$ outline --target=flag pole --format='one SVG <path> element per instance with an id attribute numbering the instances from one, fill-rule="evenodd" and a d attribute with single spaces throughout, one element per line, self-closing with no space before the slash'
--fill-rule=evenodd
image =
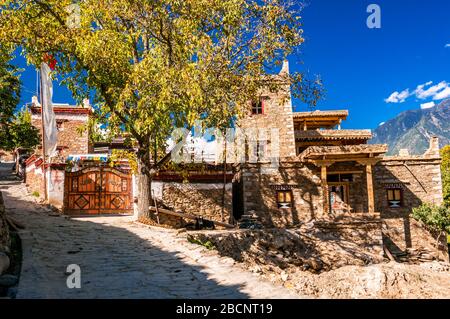
<path id="1" fill-rule="evenodd" d="M 44 189 L 44 198 L 46 202 L 48 198 L 47 193 L 47 188 L 46 165 L 46 155 L 45 138 L 45 134 L 44 113 L 44 108 L 43 89 L 42 76 L 42 72 L 40 72 L 40 83 L 39 87 L 40 95 L 41 107 L 42 137 L 43 165 L 43 169 Z"/>

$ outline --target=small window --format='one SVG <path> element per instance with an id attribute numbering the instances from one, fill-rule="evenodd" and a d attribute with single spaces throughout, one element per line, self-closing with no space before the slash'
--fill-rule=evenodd
<path id="1" fill-rule="evenodd" d="M 63 131 L 64 129 L 64 121 L 58 121 L 57 120 L 56 125 L 58 131 Z"/>
<path id="2" fill-rule="evenodd" d="M 403 197 L 403 193 L 402 189 L 389 189 L 388 188 L 387 193 L 388 204 L 390 208 L 398 208 L 402 207 Z"/>
<path id="3" fill-rule="evenodd" d="M 252 115 L 259 115 L 264 114 L 264 102 L 263 98 L 261 98 L 256 102 L 257 101 L 252 102 Z"/>
<path id="4" fill-rule="evenodd" d="M 277 200 L 278 208 L 290 208 L 292 205 L 292 198 L 293 198 L 291 190 L 284 190 L 282 191 L 277 191 Z"/>

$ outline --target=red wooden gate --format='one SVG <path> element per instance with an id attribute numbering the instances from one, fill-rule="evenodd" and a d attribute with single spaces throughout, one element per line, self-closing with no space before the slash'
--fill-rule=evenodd
<path id="1" fill-rule="evenodd" d="M 124 171 L 115 168 L 101 167 L 91 167 L 83 169 L 77 172 L 66 172 L 65 176 L 64 195 L 64 212 L 69 215 L 84 215 L 107 214 L 131 214 L 133 209 L 132 204 L 132 188 L 131 175 Z"/>

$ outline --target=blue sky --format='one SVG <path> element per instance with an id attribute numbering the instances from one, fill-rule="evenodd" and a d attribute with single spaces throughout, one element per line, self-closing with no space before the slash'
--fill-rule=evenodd
<path id="1" fill-rule="evenodd" d="M 350 116 L 344 128 L 376 128 L 380 123 L 388 120 L 404 110 L 421 108 L 421 104 L 433 102 L 438 103 L 440 98 L 450 91 L 450 45 L 450 20 L 448 16 L 450 9 L 450 1 L 446 0 L 308 0 L 308 4 L 303 13 L 304 34 L 306 41 L 301 49 L 301 61 L 290 59 L 291 69 L 296 69 L 320 75 L 325 86 L 326 94 L 325 98 L 319 102 L 318 109 L 349 109 Z M 36 74 L 33 68 L 27 68 L 22 77 L 23 81 L 22 104 L 29 102 L 36 89 Z M 381 29 L 369 29 L 366 24 L 367 16 L 367 6 L 374 3 L 381 7 Z M 54 83 L 54 102 L 63 103 L 73 103 L 70 92 Z M 296 111 L 304 111 L 307 107 L 294 100 Z M 18 58 L 17 62 L 25 68 L 24 59 Z M 427 84 L 421 88 L 417 86 Z"/>

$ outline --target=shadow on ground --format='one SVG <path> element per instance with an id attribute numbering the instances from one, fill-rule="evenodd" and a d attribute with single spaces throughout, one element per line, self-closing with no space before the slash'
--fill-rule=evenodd
<path id="1" fill-rule="evenodd" d="M 73 219 L 50 216 L 47 208 L 27 200 L 24 189 L 22 195 L 18 193 L 19 188 L 25 188 L 10 178 L 4 178 L 0 183 L 8 213 L 26 226 L 25 230 L 20 232 L 23 244 L 23 260 L 21 276 L 17 292 L 17 298 L 249 298 L 249 294 L 243 293 L 243 285 L 231 285 L 218 282 L 202 267 L 195 264 L 170 245 L 160 248 L 155 241 L 142 236 L 148 229 L 137 230 L 139 235 L 121 227 L 114 226 L 114 221 L 103 217 L 101 221 Z M 72 264 L 79 265 L 81 270 L 81 289 L 68 289 L 67 284 L 68 275 L 66 271 L 67 267 Z M 4 175 L 6 170 L 2 169 Z"/>

